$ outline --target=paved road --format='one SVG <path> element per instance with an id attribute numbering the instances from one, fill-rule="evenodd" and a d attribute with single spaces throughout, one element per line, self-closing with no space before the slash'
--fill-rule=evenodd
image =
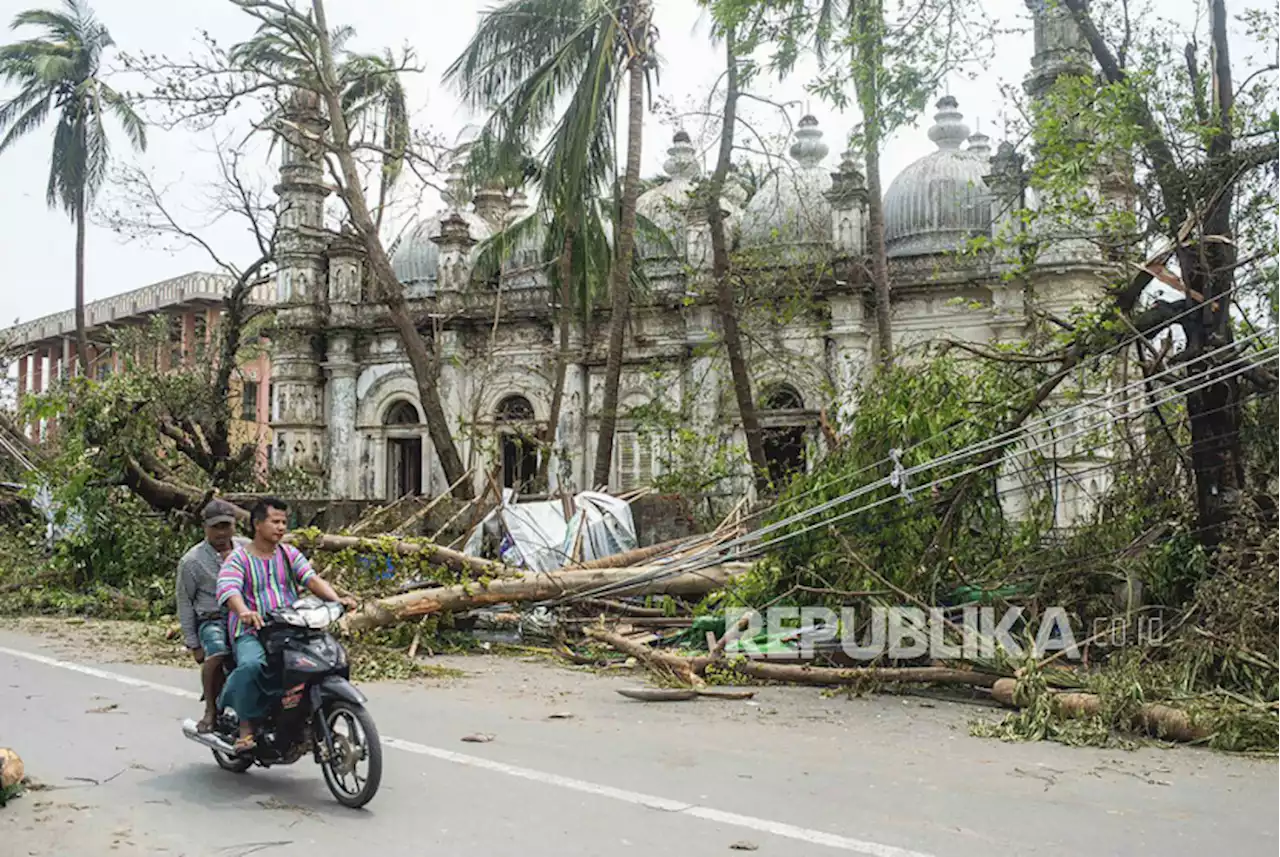
<path id="1" fill-rule="evenodd" d="M 505 658 L 459 658 L 468 677 L 424 685 L 384 684 L 364 687 L 387 743 L 383 788 L 366 811 L 348 811 L 332 801 L 314 764 L 234 775 L 217 770 L 205 749 L 182 738 L 179 721 L 197 711 L 192 670 L 125 664 L 44 638 L 0 632 L 0 744 L 19 749 L 32 776 L 45 786 L 0 810 L 0 851 L 5 855 L 184 855 L 191 857 L 402 855 L 500 855 L 731 854 L 734 843 L 752 843 L 761 855 L 865 854 L 875 857 L 977 857 L 981 855 L 1276 855 L 1278 776 L 1275 762 L 1227 758 L 1191 749 L 1124 751 L 996 742 L 969 737 L 965 725 L 975 708 L 910 698 L 825 696 L 811 689 L 765 688 L 752 703 L 704 700 L 660 705 L 631 702 L 613 692 L 635 679 L 603 678 Z M 460 742 L 475 731 L 496 734 L 490 744 Z"/>

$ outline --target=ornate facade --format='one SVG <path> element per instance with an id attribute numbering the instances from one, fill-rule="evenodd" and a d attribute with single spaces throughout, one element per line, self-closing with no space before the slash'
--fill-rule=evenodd
<path id="1" fill-rule="evenodd" d="M 383 501 L 407 493 L 439 493 L 449 487 L 432 448 L 412 371 L 384 309 L 374 300 L 360 246 L 323 228 L 325 189 L 319 152 L 286 145 L 278 192 L 285 205 L 277 290 L 280 306 L 272 407 L 274 462 L 302 467 L 320 476 L 330 498 Z M 735 251 L 758 260 L 782 293 L 800 283 L 810 300 L 790 320 L 756 332 L 748 350 L 770 456 L 779 467 L 809 466 L 822 454 L 821 409 L 835 421 L 857 406 L 851 392 L 876 347 L 871 287 L 858 273 L 866 252 L 867 193 L 856 163 L 847 155 L 833 165 L 817 118 L 804 116 L 785 160 L 752 195 L 738 179 L 729 180 L 721 202 Z M 537 246 L 517 247 L 495 282 L 472 277 L 481 242 L 527 214 L 523 194 L 486 188 L 468 196 L 461 180 L 464 136 L 442 210 L 418 220 L 391 249 L 392 263 L 420 326 L 431 325 L 440 357 L 439 386 L 454 437 L 480 491 L 490 467 L 500 463 L 504 485 L 523 484 L 537 467 L 537 453 L 515 441 L 538 434 L 549 420 L 558 337 L 555 302 Z M 956 254 L 973 237 L 999 235 L 1024 201 L 1023 158 L 1006 142 L 993 154 L 988 137 L 969 131 L 954 97 L 940 99 L 929 135 L 938 149 L 907 168 L 889 184 L 884 201 L 896 348 L 950 337 L 974 343 L 1021 339 L 1030 331 L 1032 307 L 1059 313 L 1097 302 L 1107 266 L 1088 245 L 1061 245 L 1031 275 L 1012 278 L 998 253 Z M 717 351 L 718 325 L 710 283 L 711 251 L 705 207 L 689 199 L 705 172 L 687 136 L 679 132 L 668 150 L 664 181 L 641 197 L 638 210 L 661 228 L 669 241 L 637 241 L 649 286 L 631 312 L 609 490 L 627 490 L 659 474 L 670 449 L 627 415 L 661 408 L 701 434 L 745 446 L 726 364 Z M 605 367 L 607 304 L 573 329 L 563 404 L 543 490 L 590 488 Z M 1026 88 L 1036 95 L 1058 74 L 1079 68 L 1081 43 L 1071 21 L 1055 11 L 1037 11 L 1034 64 Z M 294 104 L 299 123 L 322 123 L 315 105 Z"/>

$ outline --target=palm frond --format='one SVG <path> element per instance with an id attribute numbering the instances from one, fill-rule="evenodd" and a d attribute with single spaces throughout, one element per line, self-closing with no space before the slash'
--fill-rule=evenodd
<path id="1" fill-rule="evenodd" d="M 110 144 L 101 112 L 96 111 L 85 116 L 83 120 L 83 133 L 85 156 L 85 166 L 83 192 L 86 203 L 94 200 L 106 179 L 110 158 Z"/>
<path id="2" fill-rule="evenodd" d="M 17 131 L 11 130 L 0 145 L 0 153 L 14 141 L 32 130 L 46 118 L 53 101 L 54 91 L 50 88 L 33 83 L 23 89 L 12 99 L 0 107 L 0 132 L 12 125 L 15 129 L 19 124 L 23 127 Z M 32 113 L 38 111 L 36 119 L 30 118 Z"/>
<path id="3" fill-rule="evenodd" d="M 51 208 L 60 207 L 71 217 L 75 218 L 79 196 L 84 186 L 85 168 L 85 147 L 74 114 L 63 110 L 55 129 L 49 176 L 46 191 L 46 202 Z"/>
<path id="4" fill-rule="evenodd" d="M 548 230 L 546 220 L 540 212 L 534 212 L 518 220 L 480 242 L 476 247 L 475 275 L 478 279 L 486 280 L 498 275 L 516 251 L 523 247 L 540 244 L 544 247 L 543 262 L 547 259 L 545 252 L 545 236 Z"/>
<path id="5" fill-rule="evenodd" d="M 99 83 L 98 88 L 102 105 L 115 119 L 125 132 L 134 148 L 140 151 L 145 151 L 147 144 L 146 129 L 144 121 L 136 113 L 126 98 L 104 83 Z"/>

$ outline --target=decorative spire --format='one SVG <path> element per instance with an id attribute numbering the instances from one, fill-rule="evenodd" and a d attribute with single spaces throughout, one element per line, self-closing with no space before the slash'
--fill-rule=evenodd
<path id="1" fill-rule="evenodd" d="M 440 221 L 440 234 L 429 237 L 431 241 L 444 249 L 455 248 L 467 250 L 478 242 L 471 236 L 468 223 L 455 211 Z"/>
<path id="2" fill-rule="evenodd" d="M 442 197 L 446 205 L 452 210 L 459 210 L 467 205 L 470 200 L 466 185 L 463 157 L 455 157 L 449 168 Z"/>
<path id="3" fill-rule="evenodd" d="M 825 195 L 836 207 L 843 207 L 852 202 L 863 202 L 866 197 L 866 187 L 865 178 L 856 151 L 846 150 L 843 154 L 838 171 L 832 173 L 832 185 Z"/>
<path id="4" fill-rule="evenodd" d="M 473 196 L 474 209 L 494 230 L 502 228 L 509 206 L 508 200 L 499 181 L 491 180 L 483 185 Z"/>
<path id="5" fill-rule="evenodd" d="M 795 134 L 797 139 L 790 149 L 791 157 L 802 166 L 809 167 L 817 166 L 825 158 L 829 151 L 829 147 L 822 141 L 823 133 L 818 126 L 818 121 L 812 114 L 807 114 L 799 120 L 799 126 Z"/>
<path id="6" fill-rule="evenodd" d="M 990 172 L 984 176 L 984 181 L 998 197 L 1008 197 L 1018 192 L 1022 186 L 1024 158 L 1009 141 L 1005 141 L 999 144 L 996 154 L 990 158 Z"/>
<path id="7" fill-rule="evenodd" d="M 934 141 L 941 150 L 958 150 L 960 146 L 970 135 L 970 130 L 963 120 L 963 116 L 958 109 L 958 101 L 952 96 L 946 95 L 935 104 L 939 111 L 935 114 L 935 124 L 928 131 L 929 138 Z"/>
<path id="8" fill-rule="evenodd" d="M 978 131 L 969 136 L 966 151 L 976 156 L 985 160 L 991 156 L 990 139 L 988 136 Z"/>
<path id="9" fill-rule="evenodd" d="M 527 197 L 521 189 L 517 188 L 512 193 L 507 213 L 507 224 L 513 223 L 521 219 L 527 214 L 529 209 Z"/>
<path id="10" fill-rule="evenodd" d="M 696 157 L 696 151 L 688 134 L 682 129 L 675 133 L 672 145 L 667 151 L 668 157 L 663 166 L 664 171 L 674 180 L 693 180 L 698 176 L 699 168 Z"/>

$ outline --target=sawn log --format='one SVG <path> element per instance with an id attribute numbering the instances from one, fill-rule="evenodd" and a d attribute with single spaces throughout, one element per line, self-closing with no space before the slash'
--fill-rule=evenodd
<path id="1" fill-rule="evenodd" d="M 1134 725 L 1151 736 L 1159 739 L 1182 742 L 1196 742 L 1208 737 L 1213 733 L 1207 727 L 1195 725 L 1187 713 L 1173 707 L 1157 703 L 1145 703 L 1136 712 Z M 1084 692 L 1054 692 L 1053 701 L 1059 713 L 1069 717 L 1090 717 L 1102 713 L 1101 698 L 1095 694 Z M 1002 678 L 993 685 L 991 691 L 992 698 L 1009 707 L 1019 707 L 1014 698 L 1016 679 Z"/>

